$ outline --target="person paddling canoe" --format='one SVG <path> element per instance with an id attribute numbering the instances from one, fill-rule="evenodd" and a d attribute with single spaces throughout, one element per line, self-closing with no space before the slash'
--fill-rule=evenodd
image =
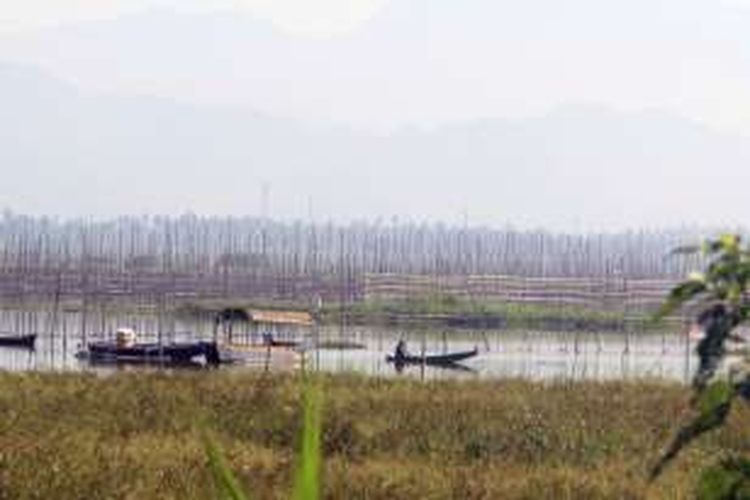
<path id="1" fill-rule="evenodd" d="M 404 360 L 408 355 L 407 347 L 406 342 L 403 338 L 398 341 L 394 353 L 394 357 L 397 362 Z"/>

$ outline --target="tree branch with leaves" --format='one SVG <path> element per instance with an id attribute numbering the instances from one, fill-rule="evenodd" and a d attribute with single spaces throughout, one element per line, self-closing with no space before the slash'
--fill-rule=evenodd
<path id="1" fill-rule="evenodd" d="M 680 428 L 651 470 L 651 480 L 657 478 L 685 447 L 699 436 L 722 425 L 731 411 L 732 405 L 738 397 L 747 400 L 750 396 L 750 380 L 747 373 L 725 379 L 717 378 L 717 371 L 726 357 L 728 340 L 736 339 L 735 329 L 750 318 L 750 301 L 748 297 L 748 283 L 750 279 L 750 246 L 743 246 L 740 236 L 727 234 L 696 247 L 685 247 L 674 250 L 673 254 L 681 255 L 701 253 L 708 259 L 705 273 L 692 273 L 689 278 L 672 289 L 667 299 L 655 316 L 660 319 L 687 305 L 698 309 L 696 321 L 704 333 L 696 348 L 699 364 L 693 378 L 693 397 L 691 401 L 691 415 L 687 423 Z"/>

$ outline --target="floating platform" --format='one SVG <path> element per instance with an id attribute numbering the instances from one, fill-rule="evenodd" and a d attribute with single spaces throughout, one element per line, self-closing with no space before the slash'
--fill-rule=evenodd
<path id="1" fill-rule="evenodd" d="M 300 366 L 303 354 L 290 346 L 282 346 L 247 344 L 226 344 L 218 344 L 219 357 L 222 363 L 227 363 L 245 365 L 259 367 L 268 367 L 284 369 L 294 369 Z"/>

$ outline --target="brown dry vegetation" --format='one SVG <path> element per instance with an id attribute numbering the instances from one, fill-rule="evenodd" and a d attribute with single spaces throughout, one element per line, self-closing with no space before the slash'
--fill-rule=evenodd
<path id="1" fill-rule="evenodd" d="M 725 428 L 702 439 L 674 465 L 656 485 L 649 487 L 645 478 L 647 469 L 671 434 L 690 396 L 688 388 L 655 382 L 623 383 L 558 383 L 545 385 L 519 381 L 489 382 L 436 382 L 396 381 L 340 376 L 324 378 L 324 467 L 322 481 L 326 498 L 689 498 L 694 491 L 694 472 L 723 449 L 750 450 L 749 409 L 739 405 Z M 109 376 L 44 374 L 0 375 L 0 498 L 214 498 L 215 492 L 201 436 L 201 425 L 207 425 L 224 449 L 231 466 L 254 498 L 287 498 L 293 479 L 294 459 L 301 419 L 301 386 L 299 377 L 219 372 L 214 373 L 128 374 Z"/>

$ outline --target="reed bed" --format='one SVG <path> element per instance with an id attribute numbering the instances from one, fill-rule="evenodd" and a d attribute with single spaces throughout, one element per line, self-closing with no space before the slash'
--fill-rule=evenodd
<path id="1" fill-rule="evenodd" d="M 727 427 L 702 439 L 655 485 L 646 484 L 647 469 L 671 434 L 691 395 L 687 387 L 653 381 L 633 382 L 535 384 L 525 381 L 420 383 L 415 381 L 368 379 L 351 375 L 320 378 L 325 403 L 322 416 L 322 471 L 319 478 L 324 498 L 691 498 L 695 488 L 694 473 L 707 461 L 729 450 L 750 451 L 750 432 L 741 421 L 750 417 L 746 407 L 737 407 Z M 302 389 L 304 381 L 301 377 L 221 372 L 125 373 L 105 377 L 83 374 L 0 374 L 0 498 L 214 498 L 217 493 L 203 439 L 207 427 L 244 490 L 254 498 L 287 498 L 295 481 L 294 466 L 303 418 Z"/>

